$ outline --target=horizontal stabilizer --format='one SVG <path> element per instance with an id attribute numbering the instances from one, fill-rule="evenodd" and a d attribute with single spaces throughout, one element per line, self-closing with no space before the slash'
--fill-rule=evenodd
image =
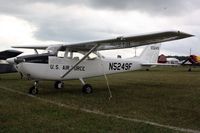
<path id="1" fill-rule="evenodd" d="M 153 66 L 179 66 L 181 64 L 174 64 L 160 63 L 143 63 L 142 66 L 150 67 Z"/>

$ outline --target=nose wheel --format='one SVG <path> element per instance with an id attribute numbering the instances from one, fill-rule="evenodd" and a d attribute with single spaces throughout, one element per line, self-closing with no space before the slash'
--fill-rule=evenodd
<path id="1" fill-rule="evenodd" d="M 34 82 L 34 86 L 32 86 L 29 90 L 29 94 L 34 95 L 38 94 L 39 90 L 38 89 L 38 81 L 36 81 Z"/>

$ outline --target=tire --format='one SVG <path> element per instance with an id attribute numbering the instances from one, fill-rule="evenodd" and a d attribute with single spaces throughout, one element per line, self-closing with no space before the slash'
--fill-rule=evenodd
<path id="1" fill-rule="evenodd" d="M 82 89 L 82 92 L 86 94 L 89 94 L 93 92 L 93 89 L 91 85 L 89 84 L 85 84 Z"/>
<path id="2" fill-rule="evenodd" d="M 34 95 L 38 94 L 39 90 L 38 92 L 38 88 L 35 88 L 35 86 L 32 86 L 29 90 L 29 94 Z"/>
<path id="3" fill-rule="evenodd" d="M 54 85 L 54 88 L 57 89 L 62 89 L 64 87 L 64 83 L 60 81 L 56 81 Z"/>

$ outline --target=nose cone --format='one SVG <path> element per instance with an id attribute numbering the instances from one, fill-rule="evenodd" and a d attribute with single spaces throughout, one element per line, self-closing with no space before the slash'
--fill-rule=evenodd
<path id="1" fill-rule="evenodd" d="M 6 61 L 10 64 L 15 64 L 14 58 L 10 58 L 6 59 Z"/>

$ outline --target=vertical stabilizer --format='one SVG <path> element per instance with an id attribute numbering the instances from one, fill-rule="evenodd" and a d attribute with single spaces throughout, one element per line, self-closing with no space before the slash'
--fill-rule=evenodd
<path id="1" fill-rule="evenodd" d="M 157 63 L 158 58 L 160 50 L 160 48 L 161 44 L 152 44 L 154 45 L 150 45 L 146 46 L 146 47 L 141 54 L 140 57 L 139 57 L 143 64 L 144 63 Z"/>

